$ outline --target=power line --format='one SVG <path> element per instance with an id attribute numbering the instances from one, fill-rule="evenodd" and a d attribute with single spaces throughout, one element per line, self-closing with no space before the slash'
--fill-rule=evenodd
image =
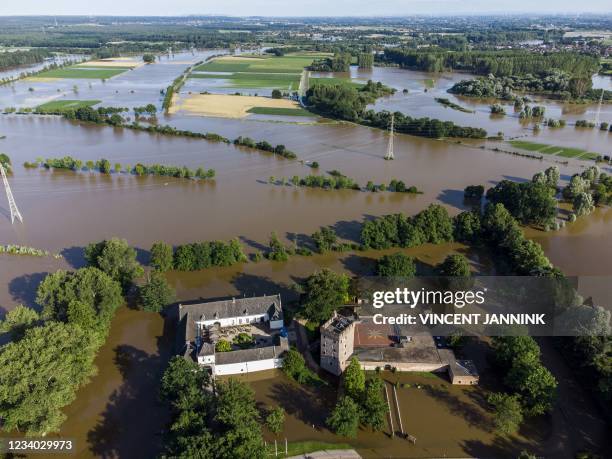
<path id="1" fill-rule="evenodd" d="M 599 125 L 600 115 L 603 99 L 604 94 L 604 90 L 602 87 L 600 99 L 596 113 L 594 123 L 596 126 Z"/>

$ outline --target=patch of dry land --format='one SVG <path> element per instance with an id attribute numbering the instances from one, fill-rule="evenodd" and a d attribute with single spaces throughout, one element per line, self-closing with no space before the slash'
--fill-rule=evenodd
<path id="1" fill-rule="evenodd" d="M 263 97 L 214 94 L 193 94 L 175 101 L 169 111 L 171 113 L 182 111 L 197 115 L 230 118 L 242 118 L 248 116 L 248 111 L 254 107 L 297 109 L 299 106 L 296 102 L 285 99 L 275 99 Z"/>
<path id="2" fill-rule="evenodd" d="M 107 67 L 134 68 L 143 65 L 143 62 L 135 61 L 130 58 L 115 58 L 111 59 L 105 59 L 93 60 L 80 63 L 75 66 L 83 67 Z"/>

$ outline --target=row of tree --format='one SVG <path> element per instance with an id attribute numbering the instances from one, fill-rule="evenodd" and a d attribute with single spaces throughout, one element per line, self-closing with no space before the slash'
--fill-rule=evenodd
<path id="1" fill-rule="evenodd" d="M 25 71 L 21 72 L 17 75 L 13 76 L 8 76 L 0 79 L 0 85 L 7 85 L 21 79 L 32 77 L 47 71 L 71 66 L 79 62 L 77 61 L 69 60 L 65 60 L 59 63 L 57 62 L 52 62 L 41 69 L 34 71 Z M 16 112 L 16 109 L 13 109 L 12 112 Z"/>
<path id="2" fill-rule="evenodd" d="M 498 76 L 491 74 L 487 76 L 470 80 L 463 80 L 453 85 L 448 92 L 465 96 L 483 98 L 493 97 L 511 101 L 516 98 L 515 92 L 523 92 L 547 95 L 566 100 L 573 99 L 586 99 L 599 100 L 602 90 L 592 90 L 592 81 L 590 76 L 573 76 L 567 72 L 558 70 L 548 70 L 537 74 Z M 603 91 L 604 100 L 612 100 L 612 91 Z"/>
<path id="3" fill-rule="evenodd" d="M 400 112 L 394 112 L 394 127 L 396 132 L 423 137 L 436 138 L 450 137 L 461 138 L 471 138 L 482 139 L 487 137 L 487 131 L 481 128 L 477 128 L 457 125 L 450 121 L 443 121 L 436 119 L 431 119 L 426 117 L 420 118 L 413 118 Z M 386 111 L 376 112 L 373 110 L 367 110 L 362 117 L 362 124 L 375 127 L 382 129 L 389 129 L 392 114 Z"/>
<path id="4" fill-rule="evenodd" d="M 185 166 L 180 167 L 159 164 L 145 165 L 138 162 L 135 166 L 125 165 L 118 163 L 111 165 L 110 161 L 104 158 L 96 161 L 90 160 L 84 161 L 67 156 L 60 158 L 48 158 L 43 161 L 31 162 L 25 162 L 23 166 L 29 168 L 41 166 L 47 169 L 64 169 L 76 171 L 82 170 L 85 166 L 88 170 L 98 169 L 102 173 L 108 174 L 113 170 L 118 173 L 122 171 L 140 176 L 166 176 L 180 178 L 186 178 L 211 179 L 215 177 L 215 169 L 210 169 L 206 170 L 200 167 L 195 170 L 190 169 Z"/>
<path id="5" fill-rule="evenodd" d="M 47 58 L 51 56 L 51 53 L 45 49 L 32 49 L 28 50 L 12 50 L 9 52 L 0 52 L 0 70 L 11 69 L 9 68 L 25 65 L 34 64 L 42 62 Z"/>
<path id="6" fill-rule="evenodd" d="M 387 47 L 384 53 L 384 60 L 407 68 L 431 72 L 452 71 L 464 71 L 481 75 L 510 76 L 533 75 L 554 70 L 559 70 L 574 76 L 589 77 L 599 69 L 599 59 L 594 56 L 572 52 L 553 52 L 540 54 L 524 50 L 500 51 L 471 51 L 451 52 L 444 50 L 417 50 Z"/>
<path id="7" fill-rule="evenodd" d="M 96 109 L 89 107 L 83 107 L 76 109 L 65 109 L 57 110 L 53 112 L 45 111 L 46 114 L 58 114 L 63 116 L 68 119 L 72 119 L 99 124 L 109 124 L 115 126 L 120 126 L 125 128 L 164 135 L 197 138 L 218 142 L 229 143 L 262 151 L 270 152 L 287 159 L 296 159 L 297 155 L 281 144 L 274 146 L 266 141 L 256 141 L 248 137 L 239 136 L 232 141 L 225 137 L 214 133 L 203 133 L 186 130 L 177 129 L 168 125 L 142 125 L 136 121 L 130 124 L 126 124 L 124 119 L 117 113 L 117 109 L 110 107 L 100 107 Z M 140 112 L 155 113 L 154 106 L 147 106 L 143 107 L 135 107 L 134 110 Z"/>
<path id="8" fill-rule="evenodd" d="M 320 72 L 341 72 L 346 73 L 350 71 L 350 67 L 352 60 L 352 55 L 349 53 L 337 53 L 332 57 L 327 57 L 314 60 L 308 68 L 308 70 Z"/>
<path id="9" fill-rule="evenodd" d="M 402 180 L 392 179 L 388 185 L 383 183 L 377 184 L 369 180 L 365 187 L 361 187 L 355 180 L 339 173 L 334 174 L 330 177 L 319 175 L 309 175 L 301 178 L 296 175 L 288 179 L 284 178 L 279 181 L 284 185 L 290 184 L 294 186 L 300 186 L 313 188 L 336 189 L 347 189 L 360 190 L 364 189 L 370 192 L 388 191 L 393 192 L 417 194 L 421 192 L 414 186 L 407 186 Z M 275 177 L 270 177 L 270 183 L 276 183 Z"/>
<path id="10" fill-rule="evenodd" d="M 242 247 L 237 239 L 233 239 L 228 242 L 220 241 L 215 241 L 186 244 L 177 246 L 176 250 L 169 244 L 162 242 L 156 242 L 152 247 L 150 253 L 150 260 L 149 264 L 156 270 L 162 272 L 174 269 L 181 271 L 190 271 L 199 270 L 215 266 L 229 266 L 248 260 L 243 252 Z"/>
<path id="11" fill-rule="evenodd" d="M 160 399 L 171 408 L 171 424 L 165 436 L 165 452 L 168 457 L 189 457 L 207 459 L 226 458 L 230 457 L 264 459 L 268 455 L 263 440 L 261 424 L 261 415 L 257 407 L 253 391 L 247 384 L 232 378 L 226 381 L 217 381 L 213 386 L 208 372 L 196 363 L 177 356 L 171 360 L 161 380 Z M 284 411 L 277 409 L 269 412 L 265 418 L 271 431 L 281 432 L 284 420 Z"/>
<path id="12" fill-rule="evenodd" d="M 453 237 L 453 221 L 445 208 L 437 204 L 431 204 L 428 208 L 411 217 L 403 214 L 396 214 L 383 216 L 364 222 L 361 231 L 361 243 L 364 248 L 383 249 L 394 247 L 413 247 L 428 243 L 440 243 L 452 241 Z"/>
<path id="13" fill-rule="evenodd" d="M 181 88 L 184 84 L 188 76 L 194 68 L 202 64 L 202 60 L 192 65 L 186 69 L 183 73 L 173 80 L 173 82 L 167 87 L 165 91 L 163 89 L 160 94 L 164 95 L 162 105 L 162 109 L 167 113 L 173 102 L 173 98 L 175 94 L 179 92 Z"/>
<path id="14" fill-rule="evenodd" d="M 293 152 L 287 149 L 284 145 L 280 144 L 275 146 L 266 141 L 256 141 L 248 137 L 238 136 L 233 142 L 234 145 L 243 146 L 250 148 L 259 150 L 269 152 L 287 159 L 296 159 L 297 155 Z"/>
<path id="15" fill-rule="evenodd" d="M 331 430 L 339 435 L 352 438 L 356 437 L 359 425 L 370 428 L 374 431 L 383 431 L 386 424 L 385 419 L 389 410 L 388 405 L 383 395 L 384 387 L 384 382 L 378 374 L 368 379 L 357 358 L 352 357 L 342 377 L 342 382 L 344 395 L 339 399 L 333 411 L 327 419 L 327 423 Z"/>

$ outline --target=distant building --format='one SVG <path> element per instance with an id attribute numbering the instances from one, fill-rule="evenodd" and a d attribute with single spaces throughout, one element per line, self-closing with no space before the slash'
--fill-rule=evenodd
<path id="1" fill-rule="evenodd" d="M 222 375 L 242 374 L 282 367 L 283 355 L 289 348 L 287 337 L 283 331 L 283 315 L 280 295 L 232 299 L 204 303 L 188 304 L 179 304 L 179 333 L 184 339 L 182 353 L 202 366 L 209 368 L 213 376 Z M 232 350 L 225 352 L 217 352 L 217 344 L 222 340 L 231 343 L 239 334 L 246 334 L 253 337 L 253 345 L 245 349 L 232 344 Z"/>
<path id="2" fill-rule="evenodd" d="M 357 358 L 363 369 L 372 371 L 378 368 L 388 370 L 424 372 L 447 372 L 452 384 L 478 384 L 479 378 L 475 365 L 470 360 L 456 360 L 453 350 L 439 347 L 429 331 L 425 330 L 416 334 L 410 334 L 399 326 L 381 325 L 375 324 L 368 316 L 357 319 L 334 313 L 333 317 L 320 327 L 321 335 L 320 363 L 322 368 L 336 375 L 341 375 L 348 365 L 351 357 Z"/>

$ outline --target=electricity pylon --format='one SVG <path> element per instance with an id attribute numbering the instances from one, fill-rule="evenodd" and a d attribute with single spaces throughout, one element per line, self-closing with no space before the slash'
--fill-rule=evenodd
<path id="1" fill-rule="evenodd" d="M 390 128 L 389 140 L 388 145 L 387 152 L 384 158 L 386 160 L 393 160 L 394 158 L 394 141 L 393 143 L 394 137 L 394 114 L 392 114 Z"/>
<path id="2" fill-rule="evenodd" d="M 23 220 L 21 215 L 16 204 L 10 188 L 4 166 L 0 162 L 0 173 L 2 176 L 3 181 L 9 204 L 10 211 L 11 215 L 11 223 L 13 224 L 16 217 L 23 224 Z"/>
<path id="3" fill-rule="evenodd" d="M 600 99 L 596 113 L 594 123 L 596 126 L 599 125 L 600 115 L 603 99 L 604 94 L 604 90 L 602 87 Z"/>

